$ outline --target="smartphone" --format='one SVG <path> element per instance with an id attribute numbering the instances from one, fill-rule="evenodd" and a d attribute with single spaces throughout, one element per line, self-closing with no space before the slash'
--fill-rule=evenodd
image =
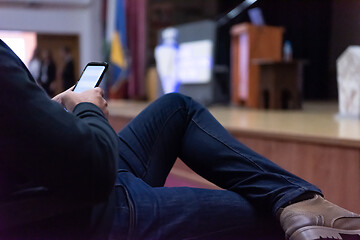
<path id="1" fill-rule="evenodd" d="M 105 62 L 91 62 L 87 64 L 73 90 L 74 92 L 79 93 L 99 86 L 104 75 L 109 65 Z"/>

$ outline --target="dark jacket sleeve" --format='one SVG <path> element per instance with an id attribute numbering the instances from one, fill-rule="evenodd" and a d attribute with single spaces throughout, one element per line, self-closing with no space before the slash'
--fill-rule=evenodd
<path id="1" fill-rule="evenodd" d="M 76 106 L 73 113 L 66 112 L 60 104 L 48 98 L 45 92 L 37 86 L 26 68 L 13 52 L 8 49 L 0 40 L 0 154 L 0 200 L 10 195 L 23 190 L 25 186 L 35 187 L 40 186 L 44 187 L 50 191 L 60 191 L 65 192 L 73 198 L 85 198 L 93 202 L 101 201 L 107 197 L 113 186 L 115 175 L 115 161 L 118 149 L 118 138 L 99 108 L 91 103 L 82 103 Z"/>

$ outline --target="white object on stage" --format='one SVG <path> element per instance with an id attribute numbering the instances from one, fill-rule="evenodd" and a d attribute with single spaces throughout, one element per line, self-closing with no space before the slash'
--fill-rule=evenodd
<path id="1" fill-rule="evenodd" d="M 337 60 L 337 78 L 338 84 L 339 106 L 339 115 L 346 117 L 356 117 L 360 118 L 360 46 L 349 46 L 340 56 Z"/>

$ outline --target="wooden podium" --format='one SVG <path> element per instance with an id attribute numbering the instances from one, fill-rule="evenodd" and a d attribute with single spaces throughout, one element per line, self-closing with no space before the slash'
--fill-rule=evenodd
<path id="1" fill-rule="evenodd" d="M 260 59 L 278 61 L 282 60 L 282 37 L 284 30 L 282 27 L 263 26 L 257 26 L 246 23 L 235 25 L 231 28 L 231 45 L 232 49 L 231 58 L 231 78 L 232 86 L 231 88 L 232 102 L 237 105 L 244 105 L 248 107 L 257 108 L 259 107 L 259 69 L 258 65 L 252 62 L 255 59 Z"/>

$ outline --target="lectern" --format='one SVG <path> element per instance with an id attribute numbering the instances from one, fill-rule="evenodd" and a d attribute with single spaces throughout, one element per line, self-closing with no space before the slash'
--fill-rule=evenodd
<path id="1" fill-rule="evenodd" d="M 278 61 L 282 60 L 282 38 L 284 30 L 282 27 L 264 26 L 258 26 L 247 23 L 235 25 L 231 28 L 231 59 L 231 72 L 232 84 L 231 88 L 232 102 L 237 105 L 244 105 L 248 107 L 257 108 L 259 107 L 259 69 L 258 65 L 252 62 L 255 59 L 260 59 Z"/>

